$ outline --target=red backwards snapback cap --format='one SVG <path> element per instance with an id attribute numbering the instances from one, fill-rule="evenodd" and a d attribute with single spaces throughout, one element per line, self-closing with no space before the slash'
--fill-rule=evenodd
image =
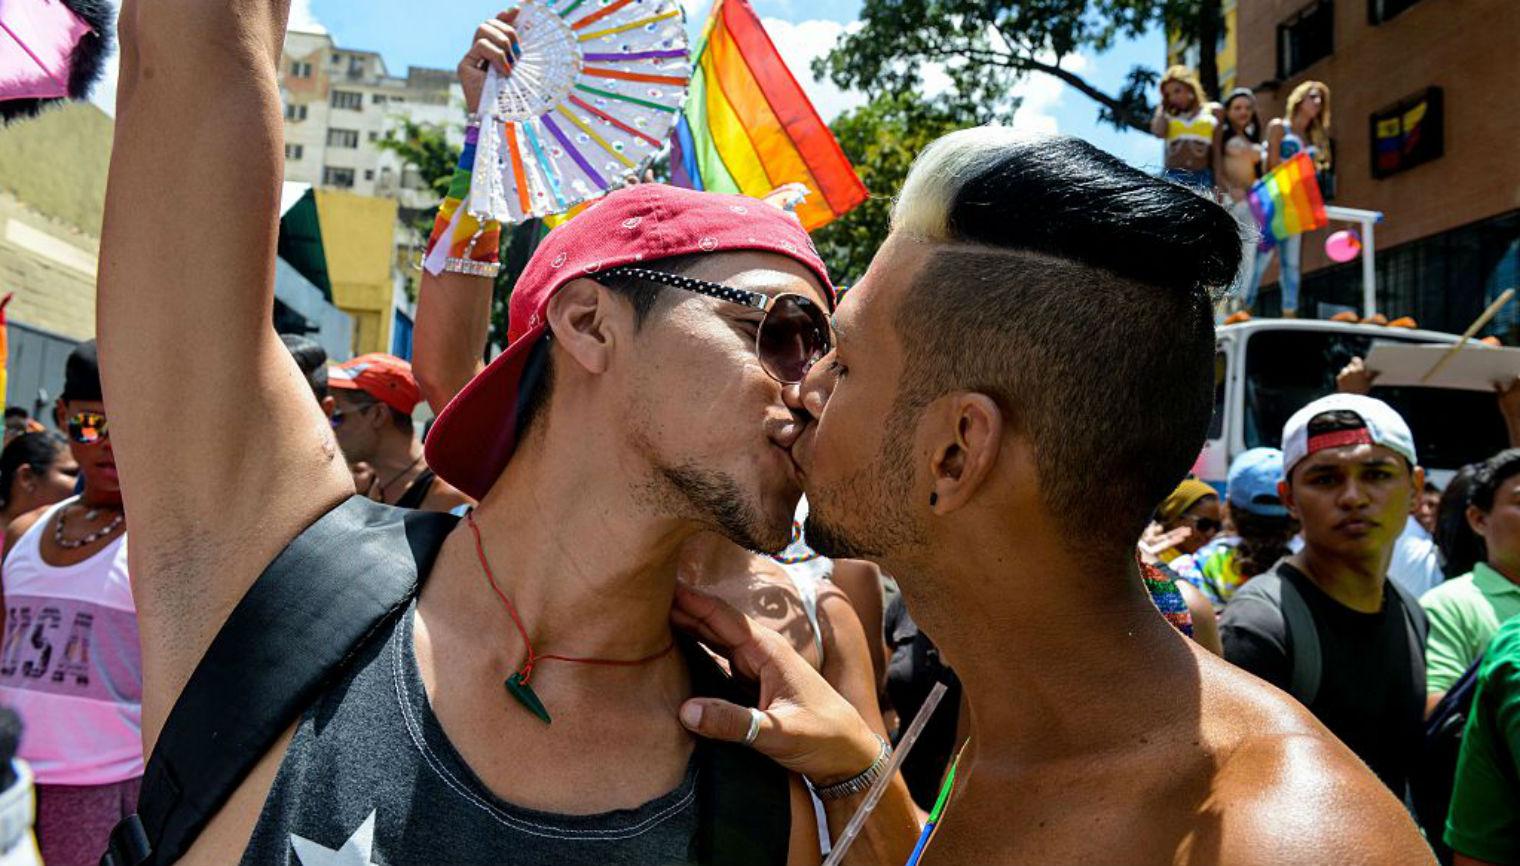
<path id="1" fill-rule="evenodd" d="M 426 461 L 439 477 L 477 500 L 489 491 L 515 451 L 519 387 L 531 352 L 548 330 L 546 308 L 554 293 L 568 282 L 618 266 L 698 253 L 750 250 L 772 252 L 792 258 L 815 273 L 832 305 L 834 297 L 828 274 L 809 237 L 795 217 L 775 207 L 749 197 L 696 191 L 659 184 L 639 184 L 607 195 L 545 238 L 518 280 L 509 301 L 508 348 L 469 382 L 439 415 L 426 440 Z"/>

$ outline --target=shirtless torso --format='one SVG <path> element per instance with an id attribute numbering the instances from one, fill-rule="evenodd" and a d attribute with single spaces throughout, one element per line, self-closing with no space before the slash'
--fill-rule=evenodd
<path id="1" fill-rule="evenodd" d="M 1254 863 L 1430 863 L 1431 855 L 1400 805 L 1340 742 L 1302 709 L 1266 685 L 1196 647 L 1188 647 L 1192 677 L 1166 679 L 1186 686 L 1157 690 L 1154 680 L 1126 685 L 1109 680 L 1103 702 L 1132 708 L 1121 717 L 1077 722 L 1081 735 L 1052 718 L 1047 740 L 1062 732 L 1099 747 L 1029 753 L 1012 739 L 983 735 L 979 750 L 965 758 L 970 768 L 924 863 L 1153 863 L 1157 864 Z M 1175 706 L 1169 709 L 1139 695 L 1115 696 L 1135 689 L 1174 694 Z"/>
<path id="2" fill-rule="evenodd" d="M 1257 178 L 1262 156 L 1260 146 L 1237 134 L 1224 143 L 1222 150 L 1220 186 L 1227 190 L 1234 201 L 1242 200 L 1246 193 Z"/>

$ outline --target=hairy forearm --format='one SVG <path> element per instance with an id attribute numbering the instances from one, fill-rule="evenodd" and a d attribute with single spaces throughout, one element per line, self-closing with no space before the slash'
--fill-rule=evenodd
<path id="1" fill-rule="evenodd" d="M 488 335 L 493 285 L 492 279 L 447 272 L 436 276 L 424 271 L 420 287 L 413 350 L 413 370 L 424 397 L 435 413 L 439 412 L 483 366 L 483 356 Z"/>
<path id="2" fill-rule="evenodd" d="M 920 832 L 918 812 L 899 773 L 893 779 L 843 859 L 844 863 L 853 866 L 873 866 L 904 863 L 912 852 Z M 868 791 L 857 795 L 826 802 L 825 809 L 831 837 L 838 841 L 849 821 L 864 801 Z"/>

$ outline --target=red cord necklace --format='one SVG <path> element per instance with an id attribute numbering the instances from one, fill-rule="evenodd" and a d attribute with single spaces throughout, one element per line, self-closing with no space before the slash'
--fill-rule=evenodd
<path id="1" fill-rule="evenodd" d="M 674 639 L 662 650 L 638 659 L 628 660 L 576 657 L 553 654 L 538 654 L 533 646 L 514 606 L 497 583 L 484 551 L 480 532 L 471 512 L 465 518 L 472 531 L 480 564 L 489 584 L 505 607 L 527 650 L 527 657 L 521 667 L 505 680 L 505 688 L 510 695 L 547 725 L 552 720 L 530 684 L 534 667 L 539 661 L 551 660 L 592 665 L 631 667 L 647 664 L 668 655 L 675 647 Z"/>

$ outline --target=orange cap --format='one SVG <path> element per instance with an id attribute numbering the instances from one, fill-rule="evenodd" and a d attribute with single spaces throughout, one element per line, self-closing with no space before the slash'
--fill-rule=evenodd
<path id="1" fill-rule="evenodd" d="M 405 414 L 411 414 L 421 398 L 420 391 L 408 362 L 391 355 L 380 353 L 371 353 L 354 358 L 329 370 L 329 387 L 362 391 L 379 401 Z"/>

